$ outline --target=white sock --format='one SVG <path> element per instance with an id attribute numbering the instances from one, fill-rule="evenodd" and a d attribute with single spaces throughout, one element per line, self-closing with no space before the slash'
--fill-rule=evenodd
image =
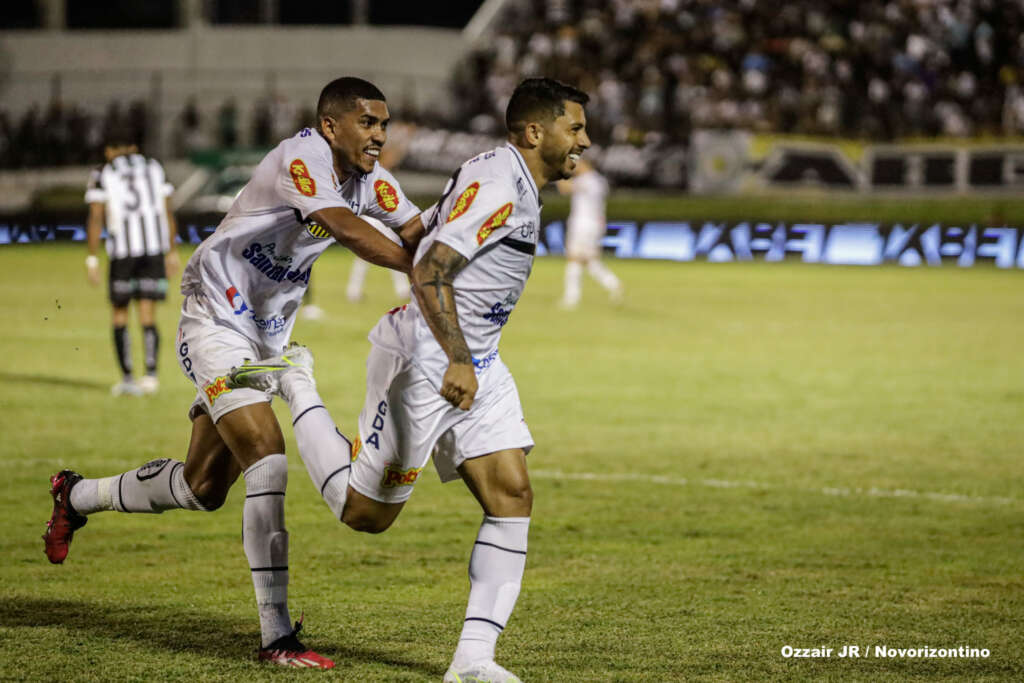
<path id="1" fill-rule="evenodd" d="M 70 502 L 75 511 L 83 515 L 109 510 L 140 513 L 160 513 L 168 509 L 207 510 L 197 499 L 184 478 L 184 463 L 168 459 L 156 459 L 132 471 L 111 477 L 99 479 L 83 479 L 71 489 Z"/>
<path id="2" fill-rule="evenodd" d="M 353 262 L 346 290 L 346 295 L 348 299 L 354 301 L 359 299 L 362 295 L 364 281 L 369 268 L 369 264 L 356 256 Z"/>
<path id="3" fill-rule="evenodd" d="M 617 292 L 621 290 L 621 284 L 618 278 L 598 259 L 594 259 L 588 262 L 588 273 L 606 290 L 610 292 Z"/>
<path id="4" fill-rule="evenodd" d="M 288 372 L 281 376 L 281 391 L 293 415 L 293 428 L 300 455 L 313 483 L 337 519 L 341 519 L 346 500 L 351 467 L 351 444 L 337 428 L 316 389 L 315 382 L 308 374 L 301 372 Z"/>
<path id="5" fill-rule="evenodd" d="M 530 517 L 513 517 L 499 518 L 484 516 L 470 560 L 469 573 L 471 586 L 464 625 L 453 661 L 453 666 L 462 667 L 484 660 L 493 660 L 497 638 L 507 623 L 517 600 L 525 567 Z"/>
<path id="6" fill-rule="evenodd" d="M 288 535 L 284 523 L 284 496 L 287 484 L 287 457 L 283 454 L 267 455 L 244 471 L 246 498 L 243 509 L 243 545 L 250 567 L 260 619 L 262 646 L 266 647 L 279 638 L 291 633 L 293 629 L 287 604 L 288 566 Z"/>
<path id="7" fill-rule="evenodd" d="M 578 304 L 581 298 L 581 282 L 583 269 L 583 265 L 576 261 L 568 261 L 566 265 L 564 280 L 564 287 L 563 304 L 570 306 Z"/>
<path id="8" fill-rule="evenodd" d="M 411 294 L 409 278 L 403 273 L 398 271 L 390 270 L 393 286 L 396 296 L 400 299 L 409 299 Z"/>

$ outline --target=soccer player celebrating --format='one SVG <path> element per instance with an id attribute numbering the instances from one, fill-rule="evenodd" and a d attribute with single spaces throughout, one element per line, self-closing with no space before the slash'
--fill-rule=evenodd
<path id="1" fill-rule="evenodd" d="M 136 144 L 118 131 L 106 141 L 104 149 L 106 163 L 92 173 L 85 196 L 89 209 L 87 228 L 87 277 L 90 284 L 98 285 L 100 281 L 98 250 L 104 224 L 107 228 L 106 250 L 109 258 L 109 297 L 112 307 L 113 340 L 123 379 L 111 388 L 114 395 L 135 395 L 152 393 L 158 390 L 157 366 L 159 335 L 156 324 L 155 303 L 166 298 L 168 274 L 173 275 L 180 266 L 174 243 L 177 231 L 168 200 L 173 191 L 158 160 L 141 155 Z M 146 374 L 136 382 L 134 378 L 130 338 L 127 328 L 130 301 L 137 301 L 138 315 L 143 334 Z"/>
<path id="2" fill-rule="evenodd" d="M 522 293 L 533 264 L 540 223 L 540 189 L 553 180 L 569 177 L 590 142 L 585 130 L 586 94 L 551 79 L 528 79 L 515 88 L 506 111 L 509 143 L 468 160 L 454 173 L 435 209 L 423 215 L 427 231 L 417 250 L 412 276 L 414 301 L 383 316 L 371 332 L 365 404 L 359 419 L 359 437 L 352 447 L 336 429 L 315 388 L 310 351 L 293 346 L 283 356 L 236 369 L 230 377 L 235 384 L 273 391 L 288 400 L 300 453 L 314 481 L 334 515 L 354 529 L 376 533 L 389 528 L 409 498 L 414 484 L 431 454 L 443 482 L 461 477 L 483 508 L 484 515 L 469 562 L 470 592 L 462 634 L 444 681 L 451 683 L 470 681 L 516 682 L 520 679 L 494 662 L 495 643 L 510 616 L 519 593 L 525 562 L 533 496 L 525 459 L 533 444 L 515 384 L 498 351 L 500 335 Z"/>
<path id="3" fill-rule="evenodd" d="M 394 178 L 377 164 L 390 118 L 384 95 L 368 81 L 347 77 L 334 80 L 323 89 L 317 107 L 317 129 L 305 129 L 282 142 L 263 159 L 214 234 L 197 249 L 187 265 L 182 280 L 183 305 L 176 346 L 180 367 L 199 390 L 190 411 L 192 434 L 185 462 L 159 459 L 123 474 L 101 479 L 86 479 L 67 469 L 51 477 L 53 512 L 43 539 L 49 561 L 61 564 L 67 555 L 73 532 L 86 523 L 87 515 L 104 510 L 157 513 L 168 509 L 213 510 L 221 506 L 230 487 L 242 473 L 247 493 L 243 511 L 243 545 L 251 570 L 260 616 L 262 643 L 258 658 L 285 666 L 331 669 L 333 662 L 304 647 L 296 638 L 301 622 L 292 627 L 287 603 L 288 536 L 284 523 L 284 497 L 288 475 L 284 439 L 266 392 L 226 386 L 228 371 L 244 361 L 278 353 L 286 346 L 315 260 L 335 239 L 372 263 L 408 272 L 412 257 L 395 236 L 385 236 L 356 216 L 367 213 L 411 241 L 424 233 L 418 209 L 406 199 Z"/>

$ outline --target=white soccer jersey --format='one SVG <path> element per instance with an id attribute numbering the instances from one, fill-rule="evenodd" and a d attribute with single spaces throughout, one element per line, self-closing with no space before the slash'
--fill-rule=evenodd
<path id="1" fill-rule="evenodd" d="M 85 197 L 87 203 L 105 203 L 105 219 L 107 232 L 106 249 L 111 259 L 165 254 L 171 247 L 165 198 L 173 192 L 173 186 L 167 182 L 164 170 L 159 162 L 139 154 L 119 156 L 92 173 Z"/>
<path id="2" fill-rule="evenodd" d="M 232 328 L 274 353 L 288 341 L 304 291 L 308 285 L 313 262 L 335 240 L 325 228 L 309 219 L 309 215 L 321 209 L 342 206 L 377 219 L 395 230 L 416 216 L 420 210 L 405 197 L 394 177 L 378 164 L 369 175 L 352 174 L 344 183 L 338 183 L 329 144 L 317 131 L 307 128 L 283 141 L 262 160 L 214 233 L 199 246 L 184 270 L 181 290 L 183 294 L 203 293 L 218 322 Z"/>
<path id="3" fill-rule="evenodd" d="M 609 187 L 605 178 L 595 170 L 591 170 L 576 176 L 572 179 L 572 191 L 569 222 L 571 227 L 574 223 L 600 224 L 604 229 L 606 221 L 606 203 Z"/>
<path id="4" fill-rule="evenodd" d="M 417 263 L 436 240 L 453 248 L 470 260 L 453 281 L 459 323 L 481 379 L 481 387 L 485 386 L 484 371 L 498 360 L 498 345 L 501 333 L 522 293 L 531 271 L 539 232 L 541 204 L 537 187 L 521 155 L 512 144 L 508 144 L 477 156 L 463 164 L 449 181 L 416 254 Z M 384 316 L 370 334 L 371 343 L 412 360 L 438 388 L 448 364 L 447 357 L 434 337 L 415 301 Z"/>

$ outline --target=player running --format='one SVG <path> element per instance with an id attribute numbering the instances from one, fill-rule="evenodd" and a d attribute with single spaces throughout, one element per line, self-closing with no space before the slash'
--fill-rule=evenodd
<path id="1" fill-rule="evenodd" d="M 235 369 L 231 379 L 238 384 L 273 391 L 288 400 L 301 457 L 333 514 L 354 529 L 374 533 L 386 530 L 398 516 L 430 455 L 443 482 L 461 477 L 485 512 L 469 562 L 470 594 L 460 640 L 444 682 L 478 681 L 514 682 L 520 679 L 494 662 L 495 645 L 517 601 L 525 564 L 533 496 L 525 460 L 533 445 L 515 384 L 498 351 L 500 335 L 522 293 L 533 264 L 540 222 L 539 190 L 552 180 L 569 177 L 589 142 L 585 129 L 586 94 L 551 79 L 529 79 L 517 86 L 505 112 L 510 143 L 469 160 L 454 173 L 435 210 L 423 215 L 429 232 L 419 245 L 412 274 L 414 301 L 385 315 L 371 332 L 365 404 L 359 418 L 359 437 L 352 446 L 337 430 L 314 386 L 310 351 L 293 346 L 280 357 Z"/>
<path id="2" fill-rule="evenodd" d="M 183 305 L 176 346 L 180 366 L 199 391 L 191 408 L 192 434 L 185 462 L 157 459 L 137 469 L 104 479 L 86 479 L 67 469 L 51 477 L 53 512 L 44 537 L 46 554 L 53 564 L 64 561 L 74 532 L 86 523 L 87 515 L 104 510 L 159 513 L 170 508 L 209 511 L 219 508 L 240 473 L 247 489 L 243 513 L 243 545 L 251 570 L 261 625 L 260 659 L 286 666 L 330 669 L 335 663 L 304 647 L 296 638 L 301 622 L 292 627 L 287 603 L 288 535 L 284 525 L 284 496 L 288 477 L 284 438 L 270 405 L 271 396 L 262 391 L 227 387 L 227 372 L 245 360 L 280 353 L 287 343 L 316 258 L 336 240 L 372 263 L 407 272 L 411 266 L 410 252 L 356 216 L 370 214 L 412 242 L 423 234 L 418 209 L 406 199 L 394 178 L 377 164 L 390 118 L 384 95 L 368 81 L 346 77 L 331 82 L 322 90 L 317 107 L 318 128 L 307 128 L 281 143 L 263 159 L 214 234 L 195 251 L 182 276 Z"/>

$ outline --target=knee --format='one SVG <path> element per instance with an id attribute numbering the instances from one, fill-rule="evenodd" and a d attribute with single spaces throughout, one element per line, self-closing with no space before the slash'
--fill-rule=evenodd
<path id="1" fill-rule="evenodd" d="M 213 511 L 222 507 L 226 499 L 230 485 L 225 485 L 224 483 L 212 478 L 203 478 L 196 482 L 190 481 L 187 482 L 194 495 L 207 511 Z"/>
<path id="2" fill-rule="evenodd" d="M 501 486 L 493 500 L 492 509 L 487 512 L 493 516 L 504 517 L 528 517 L 532 514 L 533 496 L 532 487 L 528 479 L 525 478 L 502 482 Z"/>
<path id="3" fill-rule="evenodd" d="M 381 518 L 373 515 L 352 511 L 347 507 L 342 515 L 341 521 L 355 531 L 373 534 L 378 534 L 384 532 L 390 527 L 394 520 L 393 518 Z"/>

